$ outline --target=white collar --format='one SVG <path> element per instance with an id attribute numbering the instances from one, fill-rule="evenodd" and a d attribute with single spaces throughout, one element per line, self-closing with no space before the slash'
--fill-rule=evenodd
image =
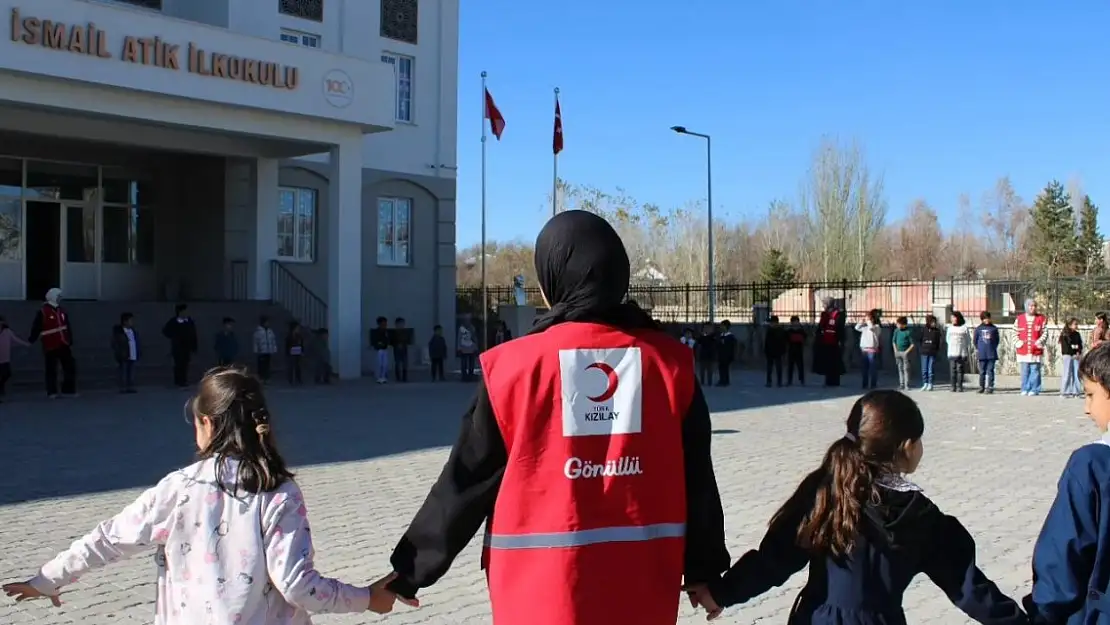
<path id="1" fill-rule="evenodd" d="M 922 488 L 916 484 L 906 479 L 903 475 L 897 474 L 891 474 L 887 473 L 880 476 L 876 481 L 877 485 L 887 489 L 902 492 L 923 492 Z"/>

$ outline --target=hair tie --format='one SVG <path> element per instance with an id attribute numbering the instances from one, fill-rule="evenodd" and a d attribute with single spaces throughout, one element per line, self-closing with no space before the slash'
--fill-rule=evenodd
<path id="1" fill-rule="evenodd" d="M 846 432 L 843 437 L 845 439 L 853 443 L 859 442 L 858 441 L 858 437 L 854 434 L 850 432 Z"/>
<path id="2" fill-rule="evenodd" d="M 259 408 L 251 411 L 251 416 L 253 420 L 256 424 L 263 424 L 268 422 L 268 414 L 267 410 L 263 408 Z"/>

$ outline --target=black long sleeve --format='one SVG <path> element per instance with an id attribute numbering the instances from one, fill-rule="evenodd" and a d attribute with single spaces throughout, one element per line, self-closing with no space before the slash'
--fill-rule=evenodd
<path id="1" fill-rule="evenodd" d="M 419 589 L 430 586 L 446 573 L 453 561 L 477 532 L 485 520 L 491 515 L 508 460 L 506 446 L 495 418 L 484 382 L 480 381 L 476 396 L 462 420 L 461 432 L 439 477 L 391 556 L 391 563 L 398 576 L 389 586 L 390 590 L 406 598 L 413 598 Z"/>
<path id="2" fill-rule="evenodd" d="M 683 423 L 682 440 L 684 455 L 687 516 L 684 579 L 687 584 L 702 583 L 719 577 L 721 573 L 729 568 L 730 558 L 725 541 L 724 514 L 712 464 L 711 451 L 712 427 L 709 408 L 699 385 L 695 384 L 694 395 Z"/>
<path id="3" fill-rule="evenodd" d="M 939 514 L 935 523 L 926 557 L 922 564 L 923 572 L 946 594 L 953 604 L 977 622 L 987 625 L 1022 625 L 1028 622 L 1028 618 L 1016 601 L 1004 594 L 976 565 L 975 542 L 964 526 L 954 517 Z"/>
<path id="4" fill-rule="evenodd" d="M 41 335 L 43 323 L 43 315 L 41 310 L 36 313 L 27 339 L 29 343 L 35 343 Z"/>

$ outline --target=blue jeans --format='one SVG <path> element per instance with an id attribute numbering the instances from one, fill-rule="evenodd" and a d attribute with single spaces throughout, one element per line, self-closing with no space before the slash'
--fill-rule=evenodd
<path id="1" fill-rule="evenodd" d="M 1082 387 L 1079 377 L 1079 356 L 1063 355 L 1062 357 L 1061 388 L 1060 392 L 1061 396 L 1078 395 L 1083 394 Z"/>
<path id="2" fill-rule="evenodd" d="M 1034 362 L 1021 362 L 1019 365 L 1021 377 L 1021 388 L 1022 392 L 1036 394 L 1040 394 L 1042 387 L 1041 370 L 1042 364 Z"/>
<path id="3" fill-rule="evenodd" d="M 934 381 L 934 368 L 936 356 L 934 355 L 921 355 L 921 373 L 923 385 L 931 385 Z"/>
<path id="4" fill-rule="evenodd" d="M 377 358 L 377 379 L 382 380 L 388 379 L 389 375 L 389 349 L 379 349 L 376 354 Z"/>
<path id="5" fill-rule="evenodd" d="M 862 388 L 866 389 L 870 388 L 873 389 L 877 387 L 878 373 L 878 354 L 875 352 L 861 352 L 861 364 Z"/>
<path id="6" fill-rule="evenodd" d="M 993 389 L 995 385 L 995 370 L 996 360 L 991 360 L 979 359 L 979 385 L 980 389 Z"/>

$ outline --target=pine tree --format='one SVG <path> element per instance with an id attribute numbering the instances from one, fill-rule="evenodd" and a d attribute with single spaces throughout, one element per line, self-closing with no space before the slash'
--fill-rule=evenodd
<path id="1" fill-rule="evenodd" d="M 782 250 L 775 248 L 769 248 L 761 260 L 759 270 L 759 281 L 769 284 L 769 296 L 771 300 L 776 298 L 796 281 L 798 274 L 786 255 Z"/>
<path id="2" fill-rule="evenodd" d="M 1032 224 L 1030 235 L 1031 248 L 1030 253 L 1033 264 L 1033 270 L 1038 278 L 1047 279 L 1073 275 L 1082 269 L 1083 259 L 1076 230 L 1075 214 L 1070 202 L 1070 198 L 1060 183 L 1054 180 L 1048 184 L 1037 198 L 1031 210 Z"/>
<path id="3" fill-rule="evenodd" d="M 1106 267 L 1103 250 L 1103 239 L 1098 230 L 1098 207 L 1093 203 L 1088 195 L 1084 195 L 1079 218 L 1078 247 L 1082 256 L 1082 269 L 1085 276 L 1100 276 L 1106 274 Z"/>

